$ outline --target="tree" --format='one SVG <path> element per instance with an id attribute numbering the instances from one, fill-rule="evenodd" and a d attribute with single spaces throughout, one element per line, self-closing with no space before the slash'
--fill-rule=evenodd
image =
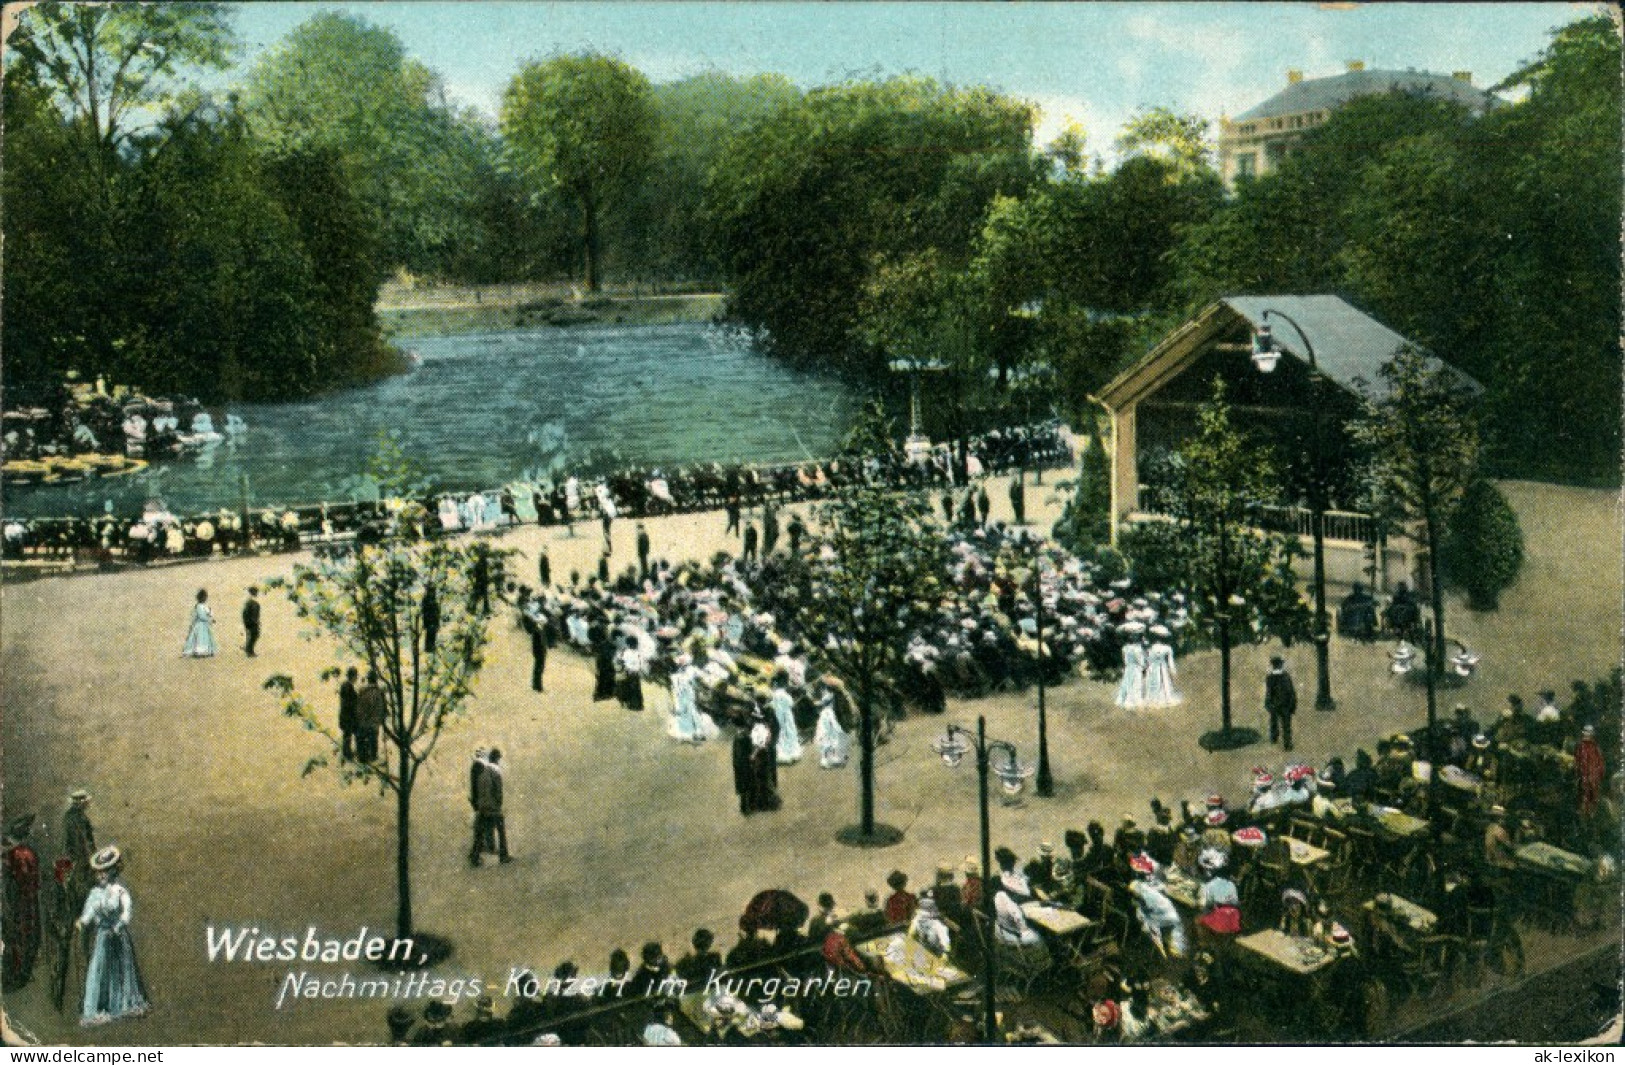
<path id="1" fill-rule="evenodd" d="M 1110 462 L 1102 443 L 1098 425 L 1087 437 L 1080 460 L 1079 475 L 1063 512 L 1053 529 L 1054 537 L 1075 554 L 1085 555 L 1109 541 L 1111 531 Z"/>
<path id="2" fill-rule="evenodd" d="M 234 44 L 223 3 L 113 4 L 65 3 L 49 0 L 18 13 L 18 27 L 7 43 L 13 66 L 48 92 L 59 109 L 83 135 L 88 163 L 96 167 L 115 156 L 133 132 L 135 121 L 161 114 L 175 97 L 178 70 L 184 66 L 224 68 Z"/>
<path id="3" fill-rule="evenodd" d="M 1233 425 L 1221 378 L 1215 379 L 1212 399 L 1199 409 L 1197 435 L 1186 440 L 1173 457 L 1166 477 L 1151 490 L 1153 508 L 1172 521 L 1145 523 L 1122 542 L 1141 582 L 1169 582 L 1188 591 L 1198 634 L 1215 642 L 1220 652 L 1221 730 L 1203 736 L 1202 744 L 1212 750 L 1255 742 L 1256 732 L 1232 727 L 1230 652 L 1240 636 L 1256 638 L 1307 631 L 1308 617 L 1290 564 L 1296 543 L 1279 534 L 1261 532 L 1264 507 L 1277 497 L 1275 473 L 1267 451 L 1250 443 Z"/>
<path id="4" fill-rule="evenodd" d="M 1171 165 L 1171 179 L 1179 180 L 1213 172 L 1213 149 L 1208 133 L 1209 121 L 1196 115 L 1176 113 L 1166 107 L 1156 106 L 1137 112 L 1126 124 L 1116 142 L 1117 150 L 1125 156 L 1148 155 Z"/>
<path id="5" fill-rule="evenodd" d="M 1424 549 L 1430 571 L 1428 581 L 1434 628 L 1429 667 L 1438 674 L 1444 663 L 1445 623 L 1441 553 L 1454 511 L 1477 472 L 1479 439 L 1471 406 L 1472 392 L 1458 373 L 1407 345 L 1381 371 L 1382 385 L 1367 392 L 1365 411 L 1350 429 L 1369 456 L 1369 476 L 1380 519 L 1403 529 Z"/>
<path id="6" fill-rule="evenodd" d="M 860 823 L 843 830 L 841 839 L 861 845 L 884 845 L 901 837 L 897 830 L 876 823 L 874 785 L 876 714 L 895 697 L 910 634 L 936 610 L 948 581 L 946 545 L 929 507 L 920 496 L 897 492 L 881 478 L 856 477 L 839 487 L 835 497 L 819 508 L 820 539 L 811 553 L 810 591 L 797 605 L 796 624 L 853 694 L 860 723 Z M 891 428 L 873 405 L 854 428 L 847 447 L 861 469 L 865 460 L 891 454 Z"/>
<path id="7" fill-rule="evenodd" d="M 529 63 L 515 75 L 503 95 L 501 130 L 519 166 L 536 188 L 555 190 L 573 205 L 579 216 L 585 288 L 593 293 L 600 287 L 600 239 L 605 217 L 619 207 L 638 187 L 651 162 L 656 120 L 648 80 L 639 72 L 616 58 L 592 53 L 558 56 L 544 63 Z"/>
<path id="8" fill-rule="evenodd" d="M 1496 487 L 1487 480 L 1477 479 L 1469 486 L 1463 496 L 1443 548 L 1442 570 L 1448 582 L 1467 591 L 1469 608 L 1478 611 L 1497 610 L 1499 593 L 1516 581 L 1524 558 L 1523 536 L 1516 513 Z"/>
<path id="9" fill-rule="evenodd" d="M 415 938 L 410 869 L 412 800 L 419 773 L 436 749 L 443 732 L 464 716 L 488 641 L 489 616 L 472 608 L 470 588 L 477 555 L 486 545 L 459 546 L 400 539 L 358 548 L 352 557 L 296 565 L 291 578 L 271 584 L 285 591 L 298 616 L 311 624 L 305 638 L 324 637 L 336 642 L 339 661 L 376 673 L 385 697 L 384 747 L 378 764 L 342 760 L 342 739 L 325 711 L 318 711 L 287 674 L 273 675 L 263 685 L 280 698 L 284 713 L 321 738 L 323 751 L 306 762 L 305 776 L 323 767 L 335 770 L 344 782 L 373 784 L 396 797 L 397 937 Z M 440 622 L 433 650 L 425 645 L 422 605 L 426 588 L 436 588 Z M 340 674 L 337 665 L 321 674 L 324 682 Z"/>
<path id="10" fill-rule="evenodd" d="M 952 89 L 924 77 L 899 77 L 880 82 L 858 81 L 817 89 L 743 127 L 720 154 L 708 185 L 707 211 L 719 259 L 731 284 L 730 315 L 758 333 L 766 349 L 792 363 L 881 378 L 889 357 L 866 343 L 860 319 L 863 292 L 879 267 L 935 254 L 948 274 L 962 272 L 989 205 L 997 195 L 1018 195 L 1040 179 L 1043 162 L 1030 152 L 1032 106 L 983 89 Z"/>
<path id="11" fill-rule="evenodd" d="M 377 282 L 396 266 L 436 274 L 447 272 L 481 235 L 478 216 L 479 194 L 495 159 L 475 119 L 460 114 L 447 102 L 439 76 L 411 56 L 393 32 L 356 16 L 322 11 L 295 28 L 251 68 L 245 84 L 244 109 L 255 135 L 278 154 L 336 154 L 351 175 L 378 238 L 366 280 Z"/>

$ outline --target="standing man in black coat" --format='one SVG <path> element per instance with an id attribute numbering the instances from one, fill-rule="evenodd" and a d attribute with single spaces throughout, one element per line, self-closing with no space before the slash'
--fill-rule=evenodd
<path id="1" fill-rule="evenodd" d="M 546 548 L 539 548 L 538 562 L 538 576 L 540 593 L 545 596 L 552 587 L 550 558 Z"/>
<path id="2" fill-rule="evenodd" d="M 757 560 L 758 538 L 758 533 L 755 525 L 747 522 L 744 526 L 742 560 L 746 562 L 753 562 Z"/>
<path id="3" fill-rule="evenodd" d="M 356 682 L 359 676 L 357 667 L 349 667 L 339 690 L 339 708 L 338 721 L 342 737 L 341 754 L 344 760 L 349 760 L 354 756 L 358 723 L 358 709 L 359 693 Z"/>
<path id="4" fill-rule="evenodd" d="M 421 618 L 424 637 L 424 651 L 431 655 L 435 652 L 438 632 L 440 625 L 440 611 L 436 589 L 434 583 L 429 583 L 425 590 L 421 610 Z"/>
<path id="5" fill-rule="evenodd" d="M 649 572 L 648 562 L 651 548 L 651 541 L 645 524 L 641 521 L 637 523 L 636 549 L 638 558 L 640 579 L 647 579 Z"/>
<path id="6" fill-rule="evenodd" d="M 261 605 L 257 598 L 258 592 L 257 587 L 252 586 L 247 590 L 248 597 L 242 608 L 242 621 L 245 632 L 245 654 L 249 657 L 255 657 L 255 649 L 261 633 Z"/>
<path id="7" fill-rule="evenodd" d="M 1009 484 L 1009 497 L 1015 525 L 1025 525 L 1025 502 L 1024 471 L 1018 469 L 1016 475 Z"/>
<path id="8" fill-rule="evenodd" d="M 1280 741 L 1284 751 L 1292 751 L 1292 738 L 1291 723 L 1297 704 L 1295 686 L 1291 676 L 1286 670 L 1284 658 L 1279 655 L 1272 655 L 1270 661 L 1270 670 L 1266 677 L 1264 704 L 1270 723 L 1270 742 Z"/>
<path id="9" fill-rule="evenodd" d="M 543 692 L 543 675 L 545 670 L 548 648 L 546 619 L 541 615 L 539 602 L 532 602 L 527 598 L 521 603 L 520 618 L 522 627 L 529 637 L 533 662 L 531 685 L 533 691 Z"/>
<path id="10" fill-rule="evenodd" d="M 375 671 L 369 671 L 366 682 L 358 691 L 355 748 L 356 761 L 371 763 L 377 761 L 379 754 L 379 732 L 383 725 L 387 714 L 386 697 Z"/>

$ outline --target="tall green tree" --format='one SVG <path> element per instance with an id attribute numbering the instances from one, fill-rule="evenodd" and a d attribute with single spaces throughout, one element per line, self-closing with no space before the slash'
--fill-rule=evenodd
<path id="1" fill-rule="evenodd" d="M 462 248 L 479 238 L 475 203 L 480 183 L 491 158 L 476 120 L 461 114 L 447 101 L 441 81 L 433 71 L 409 55 L 394 32 L 348 13 L 320 12 L 295 28 L 255 63 L 245 78 L 243 107 L 256 137 L 277 153 L 338 153 L 356 184 L 378 236 L 373 274 L 379 280 L 397 266 L 430 274 L 446 272 Z"/>
<path id="2" fill-rule="evenodd" d="M 1149 491 L 1153 509 L 1172 520 L 1146 523 L 1122 541 L 1141 582 L 1183 588 L 1190 594 L 1197 631 L 1217 644 L 1220 654 L 1221 730 L 1203 740 L 1215 749 L 1252 741 L 1251 734 L 1233 727 L 1231 705 L 1231 651 L 1238 642 L 1273 635 L 1287 637 L 1308 631 L 1308 611 L 1299 594 L 1291 564 L 1297 541 L 1278 534 L 1262 533 L 1265 507 L 1277 501 L 1278 487 L 1269 452 L 1248 440 L 1233 424 L 1222 380 L 1215 378 L 1212 398 L 1199 409 L 1197 434 L 1180 445 L 1164 478 Z"/>
<path id="3" fill-rule="evenodd" d="M 395 540 L 359 549 L 353 557 L 296 565 L 291 577 L 274 585 L 285 592 L 311 637 L 334 642 L 339 663 L 322 674 L 324 682 L 336 678 L 347 664 L 376 675 L 386 702 L 379 761 L 368 764 L 343 758 L 343 738 L 327 711 L 319 709 L 288 674 L 272 675 L 263 686 L 279 698 L 284 713 L 320 739 L 320 752 L 306 763 L 304 775 L 326 768 L 338 773 L 344 783 L 371 784 L 396 798 L 396 936 L 410 940 L 415 934 L 411 870 L 411 818 L 416 784 L 444 732 L 465 717 L 488 642 L 489 615 L 471 608 L 469 590 L 476 552 L 486 547 Z M 422 608 L 426 589 L 436 588 L 439 611 L 438 631 L 432 648 L 426 643 Z"/>
<path id="4" fill-rule="evenodd" d="M 578 213 L 584 287 L 591 293 L 600 289 L 600 243 L 605 220 L 637 190 L 651 163 L 656 121 L 649 82 L 642 74 L 617 58 L 591 53 L 558 56 L 545 62 L 527 64 L 513 77 L 503 95 L 501 130 L 518 166 L 537 190 L 551 190 L 562 196 Z"/>
<path id="5" fill-rule="evenodd" d="M 1116 149 L 1125 156 L 1147 155 L 1168 164 L 1175 180 L 1213 174 L 1214 147 L 1209 132 L 1209 121 L 1196 115 L 1177 113 L 1166 107 L 1157 106 L 1138 111 L 1126 124 L 1116 142 Z"/>
<path id="6" fill-rule="evenodd" d="M 880 82 L 854 81 L 815 90 L 738 131 L 712 171 L 707 200 L 717 252 L 732 286 L 730 314 L 758 332 L 768 349 L 794 363 L 881 377 L 889 356 L 866 343 L 860 321 L 862 294 L 878 267 L 934 252 L 949 271 L 962 271 L 989 204 L 999 195 L 1019 194 L 1039 179 L 1043 164 L 1030 151 L 1032 107 L 987 90 L 948 88 L 926 78 L 900 77 Z"/>
<path id="7" fill-rule="evenodd" d="M 896 697 L 910 632 L 935 612 L 948 581 L 946 543 L 926 501 L 917 495 L 897 492 L 883 480 L 849 479 L 819 511 L 820 543 L 812 553 L 809 593 L 799 600 L 795 623 L 852 693 L 859 720 L 860 807 L 858 824 L 842 837 L 861 845 L 893 840 L 896 834 L 876 822 L 874 772 L 877 718 Z M 889 427 L 877 408 L 871 407 L 854 427 L 847 449 L 858 461 L 894 447 Z"/>
<path id="8" fill-rule="evenodd" d="M 1429 573 L 1428 581 L 1434 628 L 1429 667 L 1437 673 L 1443 669 L 1446 626 L 1441 553 L 1457 506 L 1478 472 L 1479 448 L 1473 392 L 1456 372 L 1408 347 L 1382 368 L 1382 386 L 1368 397 L 1365 411 L 1350 429 L 1370 457 L 1369 476 L 1380 518 L 1397 526 L 1425 551 Z"/>

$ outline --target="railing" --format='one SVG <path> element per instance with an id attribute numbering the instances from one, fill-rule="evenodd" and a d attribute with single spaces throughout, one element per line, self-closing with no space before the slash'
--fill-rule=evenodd
<path id="1" fill-rule="evenodd" d="M 1370 515 L 1354 512 L 1330 510 L 1324 512 L 1323 536 L 1328 541 L 1341 541 L 1360 544 L 1372 543 L 1375 537 L 1374 523 Z M 1292 533 L 1308 539 L 1313 533 L 1313 512 L 1304 507 L 1266 507 L 1262 526 L 1273 531 Z"/>

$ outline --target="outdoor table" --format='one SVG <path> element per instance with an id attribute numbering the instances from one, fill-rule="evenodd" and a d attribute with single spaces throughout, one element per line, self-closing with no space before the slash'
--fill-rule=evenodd
<path id="1" fill-rule="evenodd" d="M 1307 869 L 1325 862 L 1330 856 L 1330 851 L 1299 840 L 1287 839 L 1286 842 L 1289 859 L 1295 865 Z"/>
<path id="2" fill-rule="evenodd" d="M 917 943 L 911 945 L 905 933 L 900 932 L 856 945 L 856 951 L 865 959 L 879 964 L 893 981 L 913 991 L 921 993 L 935 993 L 952 991 L 971 983 L 972 977 L 945 960 L 939 959 Z"/>
<path id="3" fill-rule="evenodd" d="M 1171 868 L 1167 874 L 1164 886 L 1164 893 L 1178 905 L 1194 911 L 1199 908 L 1200 888 L 1198 882 L 1177 868 Z"/>
<path id="4" fill-rule="evenodd" d="M 1456 766 L 1446 765 L 1440 769 L 1440 781 L 1447 786 L 1476 795 L 1481 790 L 1482 782 L 1479 777 Z"/>
<path id="5" fill-rule="evenodd" d="M 1394 918 L 1410 931 L 1422 934 L 1429 934 L 1437 924 L 1437 917 L 1433 912 L 1400 896 L 1388 894 L 1389 905 L 1386 911 L 1378 907 L 1375 899 L 1367 900 L 1362 906 L 1363 910 L 1375 918 Z"/>
<path id="6" fill-rule="evenodd" d="M 1515 851 L 1515 857 L 1519 864 L 1537 872 L 1552 875 L 1579 878 L 1586 876 L 1592 871 L 1593 863 L 1588 859 L 1543 842 L 1538 842 L 1522 846 Z"/>
<path id="7" fill-rule="evenodd" d="M 1371 812 L 1379 828 L 1390 837 L 1402 840 L 1409 840 L 1417 838 L 1427 833 L 1430 826 L 1426 820 L 1415 817 L 1393 808 L 1373 806 Z"/>
<path id="8" fill-rule="evenodd" d="M 1266 930 L 1237 938 L 1237 945 L 1281 970 L 1302 977 L 1312 976 L 1326 969 L 1338 960 L 1338 955 L 1310 938 L 1293 936 L 1275 929 Z"/>
<path id="9" fill-rule="evenodd" d="M 1021 911 L 1032 925 L 1042 931 L 1061 937 L 1069 936 L 1090 927 L 1093 923 L 1089 918 L 1071 910 L 1051 906 L 1039 901 L 1031 901 L 1021 906 Z"/>

